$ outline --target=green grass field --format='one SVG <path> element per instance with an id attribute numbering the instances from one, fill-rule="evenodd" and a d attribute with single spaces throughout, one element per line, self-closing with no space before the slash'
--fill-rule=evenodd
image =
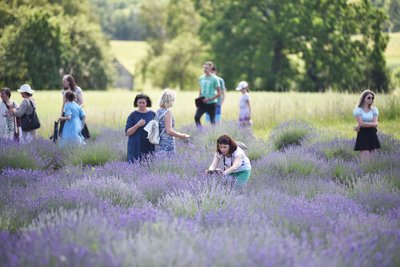
<path id="1" fill-rule="evenodd" d="M 355 135 L 353 128 L 356 122 L 352 116 L 352 111 L 358 100 L 359 95 L 353 94 L 325 93 L 285 93 L 251 92 L 252 104 L 252 114 L 254 124 L 253 128 L 256 135 L 264 139 L 268 137 L 270 130 L 281 122 L 294 119 L 304 120 L 320 130 L 328 130 L 333 135 L 350 137 Z M 85 110 L 89 127 L 94 128 L 102 127 L 119 128 L 123 131 L 126 120 L 133 108 L 133 100 L 137 92 L 117 90 L 109 91 L 90 91 L 84 92 Z M 61 110 L 61 93 L 53 91 L 38 91 L 34 96 L 37 102 L 37 109 L 42 125 L 39 134 L 45 137 L 51 135 L 53 122 L 59 117 Z M 380 130 L 400 139 L 400 125 L 398 121 L 400 114 L 400 96 L 392 94 L 393 95 L 377 95 L 376 104 L 380 111 Z M 177 92 L 177 98 L 173 110 L 178 128 L 184 125 L 194 124 L 194 115 L 195 111 L 194 100 L 197 92 Z M 223 120 L 237 120 L 240 92 L 228 92 L 223 108 Z M 162 91 L 153 90 L 147 92 L 153 101 L 153 110 L 158 109 L 158 101 Z M 22 101 L 19 97 L 13 97 L 18 102 Z"/>
<path id="2" fill-rule="evenodd" d="M 113 40 L 109 43 L 111 44 L 112 53 L 131 74 L 134 74 L 135 69 L 135 65 L 143 58 L 144 58 L 147 52 L 148 44 L 143 41 L 127 41 Z M 400 33 L 391 33 L 388 45 L 385 52 L 387 63 L 388 68 L 392 69 L 400 66 Z"/>

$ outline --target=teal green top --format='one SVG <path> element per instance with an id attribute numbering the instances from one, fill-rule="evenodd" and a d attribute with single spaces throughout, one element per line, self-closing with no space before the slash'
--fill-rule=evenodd
<path id="1" fill-rule="evenodd" d="M 214 75 L 208 75 L 210 76 L 202 75 L 199 79 L 199 83 L 201 90 L 201 96 L 203 96 L 206 98 L 211 98 L 216 96 L 217 94 L 217 87 L 221 86 L 220 85 L 218 78 Z M 216 99 L 213 100 L 206 103 L 209 104 L 217 103 L 218 100 Z"/>

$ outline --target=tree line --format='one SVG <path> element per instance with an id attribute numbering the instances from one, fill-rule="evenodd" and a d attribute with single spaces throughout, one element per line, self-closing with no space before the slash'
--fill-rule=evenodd
<path id="1" fill-rule="evenodd" d="M 107 42 L 95 17 L 88 16 L 90 8 L 88 1 L 74 0 L 62 1 L 40 0 L 11 0 L 0 2 L 0 86 L 6 86 L 17 89 L 20 84 L 28 82 L 36 89 L 55 89 L 61 87 L 61 78 L 64 73 L 69 73 L 74 75 L 82 87 L 94 89 L 104 89 L 109 85 L 112 78 L 113 70 Z"/>
<path id="2" fill-rule="evenodd" d="M 384 10 L 368 0 L 296 0 L 261 0 L 170 0 L 167 4 L 149 0 L 142 5 L 141 15 L 148 32 L 147 39 L 151 46 L 151 51 L 141 65 L 141 73 L 143 77 L 151 77 L 159 87 L 172 86 L 187 89 L 197 88 L 195 77 L 199 75 L 201 63 L 204 59 L 212 59 L 225 79 L 228 88 L 233 88 L 238 81 L 247 79 L 255 90 L 286 91 L 290 90 L 309 91 L 324 91 L 330 89 L 341 91 L 358 91 L 365 88 L 386 92 L 389 90 L 389 77 L 384 56 L 384 51 L 388 42 L 388 35 L 385 31 L 387 16 Z"/>

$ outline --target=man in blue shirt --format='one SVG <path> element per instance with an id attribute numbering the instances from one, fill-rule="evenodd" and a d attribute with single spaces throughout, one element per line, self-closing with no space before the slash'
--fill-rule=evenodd
<path id="1" fill-rule="evenodd" d="M 217 100 L 221 95 L 220 83 L 217 77 L 211 73 L 211 69 L 213 65 L 212 62 L 204 62 L 203 69 L 204 73 L 199 79 L 199 97 L 202 97 L 202 101 L 197 107 L 196 113 L 194 118 L 196 123 L 196 126 L 201 127 L 201 117 L 205 112 L 210 116 L 211 124 L 215 124 L 215 118 L 216 108 L 218 100 Z"/>
<path id="2" fill-rule="evenodd" d="M 215 122 L 218 123 L 221 121 L 222 107 L 223 101 L 224 103 L 226 89 L 225 82 L 222 78 L 217 75 L 217 69 L 214 64 L 211 69 L 211 73 L 215 75 L 218 78 L 220 86 L 221 91 L 221 95 L 217 100 L 217 105 L 216 109 Z M 206 114 L 206 121 L 209 122 L 210 120 L 210 118 L 208 114 Z"/>

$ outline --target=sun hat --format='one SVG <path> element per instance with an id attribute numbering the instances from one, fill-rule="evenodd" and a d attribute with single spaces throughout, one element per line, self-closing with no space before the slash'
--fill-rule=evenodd
<path id="1" fill-rule="evenodd" d="M 21 93 L 27 93 L 32 94 L 36 91 L 32 90 L 32 89 L 30 85 L 28 84 L 24 84 L 20 86 L 20 87 L 17 91 Z"/>
<path id="2" fill-rule="evenodd" d="M 238 91 L 242 90 L 243 89 L 248 87 L 248 83 L 245 81 L 241 81 L 238 85 L 236 89 Z"/>

